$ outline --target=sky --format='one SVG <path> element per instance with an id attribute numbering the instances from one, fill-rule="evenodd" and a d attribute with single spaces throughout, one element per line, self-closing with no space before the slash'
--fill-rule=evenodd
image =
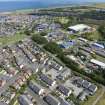
<path id="1" fill-rule="evenodd" d="M 0 0 L 1 1 L 50 1 L 52 0 Z M 100 1 L 105 1 L 105 0 L 76 0 L 74 1 L 78 1 L 82 2 L 81 1 L 85 2 L 85 1 L 87 2 L 90 1 L 88 2 L 93 1 L 95 2 Z M 73 1 L 71 0 L 58 0 L 59 1 Z M 57 0 L 53 0 L 53 1 L 57 1 Z"/>
<path id="2" fill-rule="evenodd" d="M 52 2 L 51 0 L 0 0 L 0 1 L 4 1 L 2 2 L 7 1 L 20 1 L 18 2 L 23 1 L 34 1 L 37 2 L 35 1 L 40 2 L 38 1 L 42 2 L 46 1 L 50 2 L 51 1 Z M 79 1 L 82 2 L 105 2 L 105 0 L 74 0 L 76 2 L 76 1 L 79 2 Z M 72 0 L 53 0 L 53 2 L 55 2 L 56 3 L 57 2 L 61 2 L 59 1 L 63 2 L 67 2 L 74 1 Z"/>

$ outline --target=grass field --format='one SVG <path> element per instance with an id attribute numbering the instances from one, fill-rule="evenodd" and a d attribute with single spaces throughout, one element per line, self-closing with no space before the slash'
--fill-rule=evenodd
<path id="1" fill-rule="evenodd" d="M 96 59 L 100 61 L 105 63 L 105 58 L 98 55 L 96 55 Z"/>
<path id="2" fill-rule="evenodd" d="M 103 91 L 102 88 L 99 88 L 97 92 L 96 91 L 95 95 L 89 97 L 88 100 L 80 104 L 83 105 L 92 105 L 92 104 L 101 93 Z M 102 105 L 104 105 L 103 103 Z M 97 103 L 97 105 L 98 105 L 98 104 Z"/>
<path id="3" fill-rule="evenodd" d="M 26 35 L 22 34 L 18 34 L 20 33 L 17 34 L 12 36 L 6 37 L 1 37 L 0 40 L 0 46 L 4 46 L 10 44 L 15 43 L 25 38 L 26 37 L 28 37 Z"/>
<path id="4" fill-rule="evenodd" d="M 105 3 L 100 3 L 92 5 L 92 7 L 105 9 Z"/>
<path id="5" fill-rule="evenodd" d="M 103 96 L 98 103 L 95 105 L 105 105 L 105 92 Z"/>

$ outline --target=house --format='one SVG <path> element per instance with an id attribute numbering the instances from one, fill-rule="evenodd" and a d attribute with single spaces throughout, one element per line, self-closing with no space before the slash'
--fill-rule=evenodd
<path id="1" fill-rule="evenodd" d="M 105 63 L 102 62 L 95 59 L 91 59 L 90 62 L 91 63 L 104 69 L 105 69 Z"/>
<path id="2" fill-rule="evenodd" d="M 97 90 L 97 86 L 93 84 L 91 84 L 88 89 L 92 92 L 93 95 Z"/>
<path id="3" fill-rule="evenodd" d="M 87 89 L 88 89 L 91 84 L 91 83 L 86 80 L 84 80 L 82 84 L 83 87 Z"/>
<path id="4" fill-rule="evenodd" d="M 0 80 L 0 87 L 4 86 L 6 84 L 6 80 Z"/>
<path id="5" fill-rule="evenodd" d="M 29 88 L 31 88 L 36 94 L 40 95 L 44 94 L 45 90 L 39 85 L 32 81 L 30 82 L 29 83 Z"/>
<path id="6" fill-rule="evenodd" d="M 57 76 L 56 77 L 61 80 L 64 80 L 70 76 L 71 76 L 71 70 L 66 68 Z"/>
<path id="7" fill-rule="evenodd" d="M 49 25 L 46 23 L 42 23 L 44 24 L 39 24 L 36 26 L 36 30 L 39 32 L 45 31 L 48 27 Z"/>
<path id="8" fill-rule="evenodd" d="M 75 45 L 75 41 L 71 40 L 64 42 L 61 44 L 60 45 L 61 48 L 67 49 Z"/>
<path id="9" fill-rule="evenodd" d="M 70 26 L 68 29 L 69 31 L 73 33 L 79 33 L 77 32 L 81 33 L 82 31 L 82 33 L 87 32 L 89 32 L 93 29 L 89 26 L 84 24 L 76 24 L 78 25 Z"/>
<path id="10" fill-rule="evenodd" d="M 19 84 L 15 82 L 12 86 L 16 89 L 20 89 L 21 88 Z"/>
<path id="11" fill-rule="evenodd" d="M 57 82 L 50 79 L 50 78 L 43 74 L 41 74 L 40 77 L 41 80 L 50 86 L 54 86 L 56 83 Z"/>
<path id="12" fill-rule="evenodd" d="M 79 99 L 82 101 L 84 101 L 88 95 L 86 92 L 81 92 L 83 93 L 80 93 Z"/>
<path id="13" fill-rule="evenodd" d="M 14 68 L 10 67 L 7 71 L 8 74 L 11 75 L 16 75 L 17 72 Z"/>
<path id="14" fill-rule="evenodd" d="M 20 85 L 21 87 L 24 83 L 21 78 L 20 78 L 16 80 L 16 83 Z"/>
<path id="15" fill-rule="evenodd" d="M 0 105 L 9 105 L 4 102 L 0 101 Z"/>
<path id="16" fill-rule="evenodd" d="M 75 105 L 70 102 L 67 102 L 65 99 L 61 98 L 59 99 L 61 104 L 59 105 Z"/>
<path id="17" fill-rule="evenodd" d="M 62 85 L 59 85 L 57 88 L 57 90 L 65 96 L 69 96 L 71 94 L 71 90 L 70 90 Z"/>
<path id="18" fill-rule="evenodd" d="M 82 85 L 84 81 L 84 80 L 80 78 L 76 80 L 76 82 L 79 86 L 83 86 Z"/>
<path id="19" fill-rule="evenodd" d="M 60 101 L 59 101 L 54 97 L 51 95 L 47 95 L 49 96 L 46 96 L 43 98 L 45 102 L 49 105 L 60 105 Z"/>
<path id="20" fill-rule="evenodd" d="M 57 63 L 53 61 L 50 61 L 49 63 L 49 67 L 56 69 L 54 70 L 60 70 L 58 71 L 62 70 L 63 67 Z"/>
<path id="21" fill-rule="evenodd" d="M 33 105 L 32 101 L 26 96 L 25 95 L 21 95 L 21 97 L 20 95 L 18 100 L 20 105 Z"/>

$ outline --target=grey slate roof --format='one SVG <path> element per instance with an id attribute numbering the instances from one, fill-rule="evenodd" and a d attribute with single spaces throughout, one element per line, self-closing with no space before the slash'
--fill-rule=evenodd
<path id="1" fill-rule="evenodd" d="M 0 100 L 0 105 L 9 105 L 4 102 L 1 102 Z"/>
<path id="2" fill-rule="evenodd" d="M 96 91 L 97 87 L 97 86 L 93 84 L 89 86 L 89 90 L 94 93 Z"/>
<path id="3" fill-rule="evenodd" d="M 19 97 L 19 101 L 20 105 L 33 105 L 33 104 L 29 98 L 28 100 L 28 97 L 24 95 L 22 95 Z"/>
<path id="4" fill-rule="evenodd" d="M 72 104 L 63 99 L 60 99 L 60 103 L 62 104 L 59 105 L 70 105 Z"/>
<path id="5" fill-rule="evenodd" d="M 84 88 L 90 88 L 88 87 L 92 84 L 86 80 L 85 79 L 82 85 Z"/>
<path id="6" fill-rule="evenodd" d="M 32 81 L 30 82 L 29 83 L 29 87 L 37 94 L 39 94 L 40 89 L 41 91 L 41 86 L 40 86 L 34 82 Z"/>
<path id="7" fill-rule="evenodd" d="M 40 79 L 49 85 L 52 86 L 52 85 L 54 81 L 50 79 L 50 78 L 43 74 L 41 74 L 40 77 Z"/>
<path id="8" fill-rule="evenodd" d="M 43 98 L 45 102 L 49 105 L 60 105 L 60 102 L 54 97 L 50 95 L 47 96 Z"/>
<path id="9" fill-rule="evenodd" d="M 68 96 L 68 95 L 70 91 L 70 90 L 62 85 L 59 85 L 57 88 L 58 92 L 59 91 L 66 96 Z"/>
<path id="10" fill-rule="evenodd" d="M 82 85 L 84 81 L 84 80 L 80 78 L 77 80 L 77 84 L 81 85 L 82 87 Z"/>

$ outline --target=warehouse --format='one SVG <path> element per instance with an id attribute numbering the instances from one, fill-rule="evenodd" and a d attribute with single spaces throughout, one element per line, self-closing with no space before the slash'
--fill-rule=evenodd
<path id="1" fill-rule="evenodd" d="M 83 24 L 76 24 L 78 25 L 70 26 L 68 29 L 69 31 L 73 33 L 84 32 L 88 32 L 92 30 L 92 28 L 87 25 Z"/>
<path id="2" fill-rule="evenodd" d="M 105 63 L 99 61 L 94 59 L 91 59 L 90 62 L 102 68 L 105 68 Z"/>

